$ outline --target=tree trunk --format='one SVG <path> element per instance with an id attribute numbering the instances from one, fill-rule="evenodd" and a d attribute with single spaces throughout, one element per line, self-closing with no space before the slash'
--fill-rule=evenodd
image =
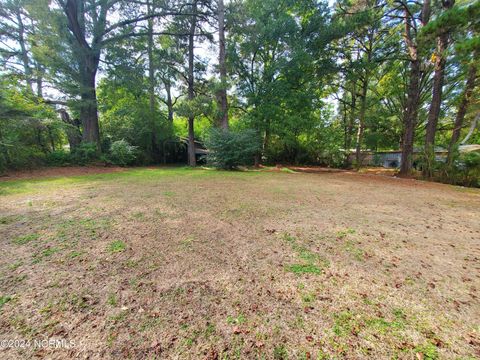
<path id="1" fill-rule="evenodd" d="M 399 174 L 403 176 L 407 176 L 411 174 L 412 170 L 413 156 L 413 149 L 415 133 L 418 117 L 418 109 L 420 105 L 420 82 L 422 74 L 421 64 L 416 43 L 412 36 L 412 16 L 407 4 L 405 4 L 404 19 L 404 38 L 410 61 L 410 70 L 406 104 L 403 115 L 402 155 Z M 428 23 L 430 15 L 430 0 L 425 0 L 422 7 L 421 20 L 423 27 Z"/>
<path id="2" fill-rule="evenodd" d="M 444 79 L 444 75 L 446 63 L 446 57 L 445 52 L 448 46 L 449 36 L 449 32 L 444 32 L 437 37 L 437 48 L 435 54 L 435 60 L 434 75 L 432 91 L 432 98 L 429 110 L 425 138 L 425 162 L 423 170 L 423 175 L 427 177 L 433 176 L 433 163 L 435 155 L 435 138 L 441 106 Z M 455 0 L 449 1 L 443 0 L 442 5 L 444 10 L 447 10 L 453 6 Z"/>
<path id="3" fill-rule="evenodd" d="M 345 148 L 346 153 L 345 154 L 345 167 L 351 167 L 350 156 L 350 150 L 352 146 L 352 135 L 355 121 L 357 96 L 356 91 L 356 81 L 354 81 L 352 85 L 352 89 L 351 93 L 352 99 L 350 109 L 350 113 L 348 118 L 348 122 L 346 131 Z"/>
<path id="4" fill-rule="evenodd" d="M 31 67 L 30 69 L 28 54 L 26 46 L 25 33 L 25 28 L 21 14 L 19 8 L 16 14 L 18 25 L 19 38 L 18 39 L 20 47 L 20 55 L 24 69 L 25 78 L 27 85 L 28 89 L 33 93 L 32 80 Z"/>
<path id="5" fill-rule="evenodd" d="M 189 37 L 188 44 L 188 98 L 191 102 L 195 98 L 194 87 L 194 40 L 196 25 L 197 0 L 194 0 L 192 7 L 192 17 L 190 27 Z M 188 159 L 189 165 L 193 167 L 196 166 L 195 141 L 194 130 L 194 117 L 191 113 L 188 118 Z"/>
<path id="6" fill-rule="evenodd" d="M 152 158 L 158 161 L 158 152 L 156 144 L 155 112 L 155 75 L 154 70 L 155 70 L 153 53 L 154 49 L 153 26 L 153 18 L 148 18 L 148 30 L 147 43 L 148 63 L 149 85 L 149 99 L 150 121 L 151 140 L 151 144 Z M 147 3 L 147 8 L 148 14 L 152 14 L 155 11 L 153 3 L 152 5 L 149 0 Z"/>
<path id="7" fill-rule="evenodd" d="M 83 126 L 82 141 L 85 142 L 95 143 L 100 153 L 100 141 L 98 117 L 98 107 L 96 95 L 96 87 L 95 80 L 100 58 L 100 47 L 97 43 L 91 46 L 87 43 L 85 28 L 85 14 L 84 1 L 68 0 L 62 6 L 68 21 L 68 27 L 74 36 L 75 40 L 75 45 L 79 50 L 76 54 L 78 58 L 80 81 L 80 95 L 81 101 L 79 109 L 80 120 Z"/>
<path id="8" fill-rule="evenodd" d="M 82 141 L 88 143 L 95 143 L 100 151 L 100 141 L 98 117 L 98 108 L 95 85 L 95 80 L 97 68 L 95 67 L 94 71 L 91 70 L 87 72 L 86 76 L 82 78 L 81 102 L 79 111 L 80 119 L 83 128 Z"/>
<path id="9" fill-rule="evenodd" d="M 362 87 L 361 101 L 359 117 L 359 125 L 357 134 L 356 149 L 356 165 L 357 169 L 360 168 L 362 160 L 361 157 L 361 147 L 363 142 L 363 138 L 365 127 L 366 104 L 367 102 L 368 80 L 368 72 L 366 72 Z"/>
<path id="10" fill-rule="evenodd" d="M 69 116 L 68 112 L 64 109 L 60 109 L 59 111 L 62 121 L 68 125 L 70 125 L 66 129 L 67 138 L 69 143 L 70 152 L 73 152 L 77 146 L 81 143 L 82 136 L 80 131 L 79 124 Z"/>
<path id="11" fill-rule="evenodd" d="M 468 107 L 470 103 L 474 88 L 477 77 L 477 67 L 475 61 L 477 55 L 475 52 L 473 59 L 474 59 L 470 65 L 469 68 L 467 80 L 465 87 L 457 112 L 451 139 L 450 141 L 448 154 L 447 159 L 447 164 L 451 165 L 453 161 L 453 151 L 459 139 L 461 130 Z"/>
<path id="12" fill-rule="evenodd" d="M 407 95 L 407 101 L 403 117 L 402 155 L 400 169 L 400 175 L 410 175 L 412 170 L 413 148 L 416 124 L 417 124 L 418 110 L 420 99 L 420 91 L 421 65 L 419 59 L 411 60 L 410 67 L 410 76 Z"/>
<path id="13" fill-rule="evenodd" d="M 473 134 L 477 126 L 477 124 L 480 119 L 480 113 L 477 113 L 475 117 L 473 118 L 469 131 L 465 137 L 461 142 L 461 145 L 464 145 L 470 138 Z"/>
<path id="14" fill-rule="evenodd" d="M 171 125 L 173 122 L 173 113 L 174 115 L 173 108 L 173 104 L 171 92 L 171 85 L 169 81 L 166 81 L 165 84 L 165 88 L 167 95 L 166 103 L 167 105 L 168 117 L 168 121 Z"/>
<path id="15" fill-rule="evenodd" d="M 219 72 L 220 76 L 221 88 L 217 92 L 217 99 L 219 110 L 218 119 L 218 123 L 220 127 L 227 130 L 229 126 L 228 121 L 228 107 L 226 86 L 227 76 L 226 66 L 225 59 L 226 55 L 225 48 L 225 38 L 224 27 L 225 29 L 224 18 L 225 12 L 223 0 L 218 0 L 218 16 L 219 38 Z"/>

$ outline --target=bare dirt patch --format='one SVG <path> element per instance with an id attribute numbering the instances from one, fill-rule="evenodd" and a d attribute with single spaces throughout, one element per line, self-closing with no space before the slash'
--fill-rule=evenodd
<path id="1" fill-rule="evenodd" d="M 475 358 L 480 356 L 480 220 L 480 191 L 382 176 L 342 173 L 229 172 L 176 169 L 139 169 L 78 182 L 69 182 L 54 188 L 44 186 L 15 193 L 11 185 L 0 199 L 0 294 L 1 298 L 0 339 L 60 338 L 76 342 L 70 349 L 36 348 L 0 350 L 5 358 L 157 358 L 255 358 L 278 359 Z"/>

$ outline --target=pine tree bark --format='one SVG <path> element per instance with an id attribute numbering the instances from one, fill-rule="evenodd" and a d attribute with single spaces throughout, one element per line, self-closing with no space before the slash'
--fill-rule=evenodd
<path id="1" fill-rule="evenodd" d="M 365 77 L 362 86 L 361 100 L 359 116 L 359 125 L 357 133 L 356 146 L 356 168 L 360 168 L 362 160 L 361 157 L 361 148 L 363 141 L 363 137 L 365 129 L 365 120 L 366 112 L 367 96 L 369 76 L 368 71 L 365 73 Z"/>
<path id="2" fill-rule="evenodd" d="M 453 155 L 454 149 L 457 144 L 460 137 L 460 133 L 463 126 L 465 116 L 469 105 L 471 101 L 472 96 L 476 83 L 478 70 L 475 61 L 477 54 L 478 53 L 474 53 L 473 60 L 469 67 L 467 79 L 465 87 L 457 112 L 450 142 L 448 154 L 447 159 L 447 164 L 451 165 L 453 161 Z"/>
<path id="3" fill-rule="evenodd" d="M 227 76 L 226 64 L 225 59 L 226 59 L 225 42 L 225 26 L 224 15 L 225 17 L 224 0 L 218 0 L 218 16 L 219 38 L 219 72 L 220 76 L 221 88 L 217 92 L 217 101 L 219 110 L 218 119 L 218 123 L 220 127 L 224 129 L 228 129 L 229 125 L 228 120 L 228 107 L 226 86 Z"/>
<path id="4" fill-rule="evenodd" d="M 191 102 L 195 98 L 194 87 L 194 41 L 196 26 L 197 18 L 196 14 L 197 10 L 197 0 L 194 0 L 192 7 L 192 14 L 189 34 L 188 41 L 188 98 Z M 188 118 L 188 162 L 191 167 L 196 166 L 195 142 L 194 129 L 194 115 L 190 114 Z"/>
<path id="5" fill-rule="evenodd" d="M 399 174 L 403 176 L 407 176 L 411 174 L 413 161 L 413 148 L 415 135 L 415 131 L 418 119 L 418 109 L 420 105 L 420 97 L 421 93 L 420 82 L 422 75 L 421 63 L 418 52 L 417 45 L 412 36 L 412 17 L 407 3 L 404 3 L 404 36 L 405 44 L 407 48 L 410 62 L 410 68 L 409 81 L 407 89 L 407 98 L 403 114 L 402 155 Z M 425 0 L 422 7 L 421 21 L 423 26 L 428 23 L 430 14 L 430 0 Z"/>
<path id="6" fill-rule="evenodd" d="M 83 128 L 82 141 L 96 144 L 98 151 L 100 151 L 100 139 L 98 117 L 98 109 L 95 80 L 100 58 L 100 47 L 96 45 L 91 47 L 88 43 L 86 38 L 84 1 L 74 0 L 67 0 L 63 7 L 67 20 L 67 26 L 74 36 L 75 42 L 75 47 L 79 47 L 77 52 L 80 75 L 80 91 L 81 103 L 79 107 L 80 120 Z"/>
<path id="7" fill-rule="evenodd" d="M 434 74 L 432 90 L 432 98 L 428 114 L 425 139 L 425 155 L 426 159 L 423 170 L 423 175 L 427 177 L 433 176 L 433 167 L 432 169 L 435 153 L 434 147 L 435 145 L 435 138 L 441 106 L 443 89 L 444 77 L 446 62 L 446 57 L 445 52 L 448 46 L 449 36 L 449 32 L 442 32 L 437 38 L 437 42 L 435 54 L 434 67 Z M 455 1 L 451 1 L 442 1 L 442 7 L 446 10 L 452 7 Z"/>
<path id="8" fill-rule="evenodd" d="M 25 28 L 19 7 L 16 14 L 18 26 L 18 40 L 20 47 L 20 55 L 23 67 L 24 67 L 24 74 L 28 89 L 33 93 L 32 80 L 32 72 L 30 67 L 27 49 L 26 45 L 25 32 Z"/>
<path id="9" fill-rule="evenodd" d="M 151 147 L 152 157 L 154 160 L 158 160 L 159 156 L 158 152 L 155 122 L 155 87 L 156 83 L 155 78 L 154 50 L 154 39 L 153 35 L 154 29 L 153 18 L 149 18 L 147 22 L 147 46 L 148 60 L 149 98 L 150 125 L 151 139 Z M 149 15 L 153 14 L 155 10 L 154 3 L 149 1 L 147 4 L 147 10 Z"/>

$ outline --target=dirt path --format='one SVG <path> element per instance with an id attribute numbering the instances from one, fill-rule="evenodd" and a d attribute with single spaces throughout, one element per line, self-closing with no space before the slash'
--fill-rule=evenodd
<path id="1" fill-rule="evenodd" d="M 480 220 L 480 191 L 381 176 L 341 173 L 226 172 L 178 169 L 137 169 L 126 172 L 63 182 L 54 179 L 36 182 L 34 188 L 24 183 L 18 190 L 9 185 L 0 199 L 0 295 L 3 303 L 0 320 L 0 339 L 65 339 L 76 343 L 69 348 L 0 349 L 0 358 L 154 358 L 236 358 L 297 359 L 320 358 L 355 359 L 480 358 Z"/>

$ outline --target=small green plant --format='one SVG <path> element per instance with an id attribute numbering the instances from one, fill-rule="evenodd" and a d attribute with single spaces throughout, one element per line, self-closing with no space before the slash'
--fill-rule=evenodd
<path id="1" fill-rule="evenodd" d="M 12 300 L 11 296 L 0 296 L 0 311 L 2 310 L 3 306 L 7 303 Z"/>
<path id="2" fill-rule="evenodd" d="M 365 259 L 365 253 L 362 249 L 357 246 L 351 241 L 347 241 L 345 245 L 345 250 L 351 254 L 357 261 L 364 261 Z"/>
<path id="3" fill-rule="evenodd" d="M 423 359 L 426 360 L 435 360 L 439 358 L 438 351 L 437 347 L 434 345 L 430 343 L 426 343 L 418 346 L 413 350 L 417 353 L 419 353 L 423 355 Z"/>
<path id="4" fill-rule="evenodd" d="M 20 267 L 20 266 L 24 264 L 23 263 L 22 261 L 15 261 L 15 262 L 9 265 L 9 269 L 13 271 Z"/>
<path id="5" fill-rule="evenodd" d="M 240 325 L 246 322 L 246 319 L 244 315 L 242 314 L 240 314 L 236 317 L 234 317 L 229 315 L 227 318 L 227 323 L 231 325 Z"/>
<path id="6" fill-rule="evenodd" d="M 353 314 L 348 311 L 344 311 L 333 315 L 335 320 L 334 324 L 333 329 L 334 334 L 338 336 L 345 336 L 352 332 L 353 324 Z"/>
<path id="7" fill-rule="evenodd" d="M 346 238 L 348 234 L 354 234 L 355 232 L 355 230 L 353 229 L 347 228 L 349 229 L 342 230 L 337 232 L 336 234 L 337 238 L 342 239 Z"/>
<path id="8" fill-rule="evenodd" d="M 111 253 L 123 252 L 126 248 L 126 244 L 122 241 L 120 240 L 116 240 L 109 244 L 108 249 Z"/>
<path id="9" fill-rule="evenodd" d="M 112 306 L 116 306 L 118 302 L 116 295 L 117 294 L 111 293 L 108 296 L 107 300 L 107 304 Z"/>
<path id="10" fill-rule="evenodd" d="M 277 360 L 284 360 L 288 359 L 288 353 L 286 347 L 283 345 L 277 345 L 279 346 L 275 346 L 273 352 L 273 358 Z"/>
<path id="11" fill-rule="evenodd" d="M 44 259 L 51 256 L 59 251 L 59 249 L 55 247 L 50 247 L 48 248 L 47 248 L 38 253 L 34 254 L 33 259 L 33 263 L 38 263 L 42 261 Z"/>
<path id="12" fill-rule="evenodd" d="M 82 255 L 83 253 L 80 251 L 73 251 L 69 254 L 69 258 L 73 259 Z"/>
<path id="13" fill-rule="evenodd" d="M 19 245 L 23 245 L 36 240 L 40 237 L 39 236 L 38 234 L 27 234 L 29 235 L 20 236 L 14 239 L 13 242 L 15 244 Z"/>

